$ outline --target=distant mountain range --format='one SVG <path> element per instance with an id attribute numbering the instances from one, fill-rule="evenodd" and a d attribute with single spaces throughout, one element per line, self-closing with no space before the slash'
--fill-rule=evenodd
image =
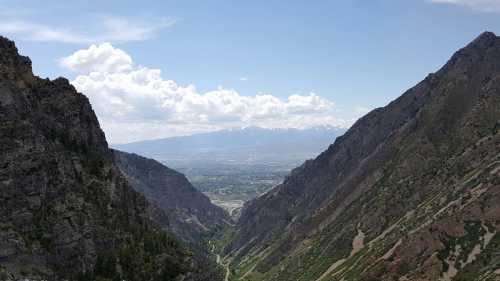
<path id="1" fill-rule="evenodd" d="M 235 164 L 262 164 L 295 165 L 315 156 L 328 147 L 336 138 L 344 133 L 346 129 L 326 126 L 304 129 L 268 129 L 257 127 L 250 127 L 239 129 L 224 130 L 187 136 L 166 138 L 162 139 L 142 141 L 133 143 L 112 145 L 115 149 L 147 156 L 168 164 L 173 167 L 184 167 L 201 163 Z"/>

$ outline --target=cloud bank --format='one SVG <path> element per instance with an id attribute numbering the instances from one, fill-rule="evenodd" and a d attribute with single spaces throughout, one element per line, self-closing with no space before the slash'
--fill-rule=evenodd
<path id="1" fill-rule="evenodd" d="M 61 65 L 72 70 L 80 73 L 72 83 L 77 89 L 88 96 L 111 143 L 128 142 L 137 140 L 196 133 L 228 128 L 251 126 L 258 126 L 272 128 L 303 128 L 322 125 L 345 127 L 351 124 L 353 120 L 345 120 L 335 117 L 335 108 L 334 103 L 313 93 L 306 95 L 291 95 L 284 99 L 268 94 L 260 94 L 252 96 L 243 96 L 234 90 L 221 87 L 201 94 L 194 85 L 179 86 L 175 81 L 162 78 L 161 70 L 136 66 L 129 54 L 107 43 L 92 45 L 86 49 L 80 50 L 60 60 Z"/>

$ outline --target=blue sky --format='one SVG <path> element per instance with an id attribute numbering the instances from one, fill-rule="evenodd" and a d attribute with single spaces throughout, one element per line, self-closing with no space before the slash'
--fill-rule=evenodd
<path id="1" fill-rule="evenodd" d="M 34 72 L 43 77 L 65 76 L 76 81 L 78 76 L 89 76 L 76 66 L 62 64 L 61 59 L 95 44 L 110 42 L 113 49 L 125 52 L 130 58 L 133 69 L 161 70 L 161 81 L 175 81 L 178 87 L 196 86 L 196 95 L 191 98 L 204 97 L 205 93 L 220 89 L 237 92 L 238 97 L 254 97 L 267 94 L 284 102 L 276 106 L 279 118 L 288 120 L 283 128 L 295 123 L 315 125 L 332 120 L 333 125 L 343 124 L 347 126 L 368 109 L 384 105 L 437 69 L 457 50 L 485 30 L 500 32 L 500 0 L 404 0 L 298 1 L 191 1 L 142 1 L 56 1 L 2 1 L 0 33 L 16 41 L 21 53 L 30 56 L 34 62 Z M 113 141 L 122 142 L 140 139 L 192 133 L 241 125 L 261 125 L 280 126 L 278 120 L 271 120 L 248 109 L 245 114 L 231 116 L 233 108 L 222 107 L 215 119 L 210 113 L 213 108 L 206 108 L 200 113 L 185 105 L 173 111 L 156 111 L 153 101 L 136 100 L 131 92 L 114 94 L 112 100 L 126 96 L 121 102 L 152 115 L 145 117 L 138 113 L 130 114 L 119 108 L 113 114 L 104 112 L 110 107 L 102 101 L 103 108 L 96 111 L 107 134 Z M 94 107 L 101 105 L 101 92 L 85 93 L 89 95 Z M 180 120 L 162 116 L 187 111 L 193 115 Z M 311 103 L 328 111 L 321 113 L 314 107 L 314 118 L 306 119 Z M 86 79 L 85 86 L 80 85 L 79 90 L 98 91 Z M 246 107 L 263 107 L 262 103 L 253 100 L 244 102 Z M 134 127 L 134 131 L 119 135 L 120 126 Z M 153 132 L 147 133 L 143 127 L 155 123 Z M 176 127 L 162 127 L 161 123 L 180 124 Z M 172 101 L 155 97 L 155 102 L 168 103 Z M 291 95 L 299 96 L 293 103 L 288 100 Z M 304 115 L 287 119 L 287 114 Z M 310 99 L 312 93 L 323 100 Z M 332 119 L 325 118 L 327 114 L 336 116 Z M 175 94 L 183 95 L 185 89 Z"/>

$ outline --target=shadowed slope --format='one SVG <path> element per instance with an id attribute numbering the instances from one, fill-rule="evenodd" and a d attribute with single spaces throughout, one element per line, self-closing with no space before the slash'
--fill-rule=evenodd
<path id="1" fill-rule="evenodd" d="M 63 77 L 55 80 L 41 79 L 32 74 L 30 59 L 19 55 L 13 41 L 0 37 L 0 280 L 7 280 L 173 280 L 178 277 L 187 280 L 218 280 L 216 275 L 209 276 L 198 266 L 189 253 L 170 235 L 159 230 L 146 216 L 147 203 L 144 197 L 132 189 L 114 162 L 112 151 L 108 147 L 103 133 L 87 98 L 78 92 Z"/>

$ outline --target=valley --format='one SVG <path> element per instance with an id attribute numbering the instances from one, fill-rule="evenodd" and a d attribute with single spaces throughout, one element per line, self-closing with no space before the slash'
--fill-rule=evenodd
<path id="1" fill-rule="evenodd" d="M 409 281 L 500 281 L 500 37 L 491 32 L 484 32 L 456 52 L 443 65 L 386 105 L 369 111 L 364 108 L 353 109 L 367 113 L 348 128 L 324 112 L 332 112 L 334 104 L 312 93 L 307 96 L 292 95 L 285 101 L 267 94 L 241 98 L 235 91 L 222 89 L 199 95 L 193 86 L 179 87 L 172 81 L 161 81 L 159 72 L 134 64 L 126 53 L 106 43 L 75 52 L 71 57 L 60 60 L 62 64 L 82 64 L 91 70 L 89 76 L 81 75 L 71 82 L 65 78 L 45 79 L 34 74 L 31 59 L 20 54 L 14 41 L 0 36 L 0 281 Z M 75 87 L 94 79 L 120 79 L 134 71 L 131 83 L 143 84 L 150 79 L 155 81 L 131 99 L 151 98 L 159 88 L 165 90 L 150 103 L 143 101 L 129 104 L 110 93 L 124 83 L 106 88 L 104 95 L 112 96 L 115 119 L 125 115 L 126 131 L 135 121 L 141 124 L 135 131 L 139 135 L 146 119 L 165 114 L 171 119 L 155 120 L 153 127 L 171 121 L 174 127 L 181 124 L 171 137 L 110 144 L 104 129 L 112 124 L 95 113 L 103 109 Z M 269 122 L 255 122 L 264 126 L 239 126 L 251 119 L 282 118 L 292 114 L 294 127 L 267 126 Z M 199 123 L 192 131 L 204 131 L 211 117 L 220 123 L 207 132 L 183 134 L 182 122 Z M 317 125 L 305 116 L 338 125 Z M 88 67 L 101 57 L 107 58 L 95 69 Z M 224 113 L 212 116 L 205 114 L 220 107 Z M 138 109 L 146 109 L 148 115 L 140 117 Z M 177 102 L 164 102 L 173 96 Z"/>
<path id="2" fill-rule="evenodd" d="M 223 208 L 236 218 L 244 203 L 265 193 L 283 181 L 290 171 L 306 160 L 313 158 L 330 145 L 336 138 L 344 133 L 346 129 L 330 126 L 323 126 L 304 129 L 270 129 L 255 127 L 239 128 L 208 133 L 123 144 L 112 145 L 114 148 L 152 158 L 183 173 L 195 187 L 209 197 L 214 204 Z"/>
<path id="3" fill-rule="evenodd" d="M 444 66 L 385 107 L 376 109 L 357 121 L 344 135 L 339 129 L 285 130 L 268 130 L 260 128 L 248 128 L 191 136 L 119 145 L 120 149 L 145 154 L 184 173 L 193 186 L 210 198 L 212 203 L 226 209 L 235 224 L 224 228 L 209 240 L 217 261 L 225 270 L 225 279 L 243 281 L 295 280 L 299 281 L 394 280 L 403 277 L 409 280 L 468 280 L 467 276 L 479 274 L 477 261 L 484 263 L 484 276 L 492 277 L 500 265 L 488 255 L 498 246 L 498 210 L 492 202 L 497 200 L 499 148 L 498 141 L 498 94 L 496 82 L 488 77 L 500 72 L 500 60 L 493 59 L 500 49 L 500 40 L 494 35 L 486 32 L 453 56 Z M 433 126 L 428 120 L 442 120 Z M 422 161 L 427 161 L 425 166 L 418 165 Z M 417 264 L 417 270 L 408 264 Z"/>
<path id="4" fill-rule="evenodd" d="M 291 166 L 252 165 L 230 164 L 222 165 L 206 163 L 207 164 L 200 167 L 176 167 L 176 170 L 180 171 L 185 174 L 192 184 L 211 199 L 212 203 L 221 207 L 228 211 L 232 215 L 236 215 L 238 211 L 244 203 L 265 193 L 281 182 L 290 171 Z"/>

